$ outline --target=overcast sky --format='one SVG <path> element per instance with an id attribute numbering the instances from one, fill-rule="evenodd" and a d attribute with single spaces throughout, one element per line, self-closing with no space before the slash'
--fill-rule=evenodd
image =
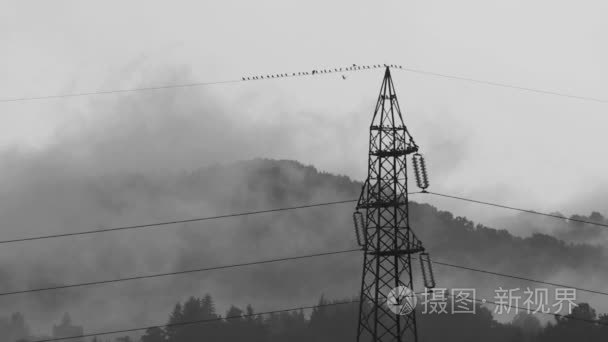
<path id="1" fill-rule="evenodd" d="M 243 75 L 291 72 L 354 64 L 394 63 L 423 70 L 608 99 L 608 45 L 606 40 L 608 4 L 604 1 L 352 1 L 70 1 L 1 1 L 0 22 L 0 99 L 178 83 L 240 79 Z M 407 124 L 426 156 L 433 190 L 542 210 L 589 213 L 592 209 L 608 214 L 605 203 L 608 184 L 606 145 L 607 104 L 491 87 L 400 71 L 393 76 Z M 260 157 L 297 159 L 328 171 L 343 173 L 361 180 L 365 175 L 368 127 L 382 75 L 380 70 L 351 74 L 345 81 L 337 73 L 308 79 L 276 80 L 212 86 L 194 90 L 175 89 L 152 92 L 158 98 L 181 92 L 210 94 L 218 115 L 227 116 L 232 123 L 251 128 L 253 138 L 264 124 L 289 131 L 278 136 L 275 144 L 266 136 L 258 151 L 249 148 L 246 154 L 230 151 L 224 160 Z M 131 116 L 133 112 L 111 113 L 112 103 L 128 96 L 131 102 L 144 95 L 132 94 L 0 103 L 0 145 L 23 152 L 45 148 L 62 140 L 66 127 L 97 124 L 106 117 Z M 448 201 L 437 202 L 442 208 L 455 209 L 475 218 L 488 218 L 502 213 Z M 219 150 L 234 137 L 227 133 L 222 141 L 200 141 Z M 168 129 L 167 134 L 181 134 Z"/>
<path id="2" fill-rule="evenodd" d="M 286 73 L 359 64 L 399 64 L 409 68 L 597 98 L 608 99 L 608 1 L 522 1 L 355 1 L 280 0 L 234 1 L 0 1 L 0 99 L 239 79 L 246 75 Z M 2 239 L 52 233 L 73 222 L 72 230 L 90 229 L 89 219 L 123 225 L 132 213 L 115 218 L 95 216 L 97 211 L 77 201 L 90 174 L 187 170 L 213 163 L 260 157 L 293 159 L 360 180 L 366 176 L 368 129 L 383 73 L 379 69 L 361 72 L 301 78 L 222 84 L 213 86 L 30 101 L 0 102 L 0 211 L 3 215 Z M 392 75 L 405 120 L 427 160 L 431 190 L 538 210 L 588 214 L 594 209 L 608 216 L 607 104 L 494 87 L 396 70 Z M 448 200 L 425 199 L 461 215 L 491 223 L 510 213 Z M 17 253 L 5 248 L 3 262 L 26 255 L 46 262 L 58 248 L 40 249 L 40 258 L 33 244 Z M 51 323 L 28 312 L 41 322 L 38 331 L 47 331 Z M 53 267 L 87 278 L 59 262 Z M 96 323 L 81 316 L 88 328 L 95 324 L 118 325 L 110 321 Z M 158 211 L 149 221 L 173 219 Z M 16 265 L 32 272 L 25 258 Z M 116 254 L 117 266 L 122 262 L 122 254 Z M 104 271 L 115 272 L 113 264 Z"/>

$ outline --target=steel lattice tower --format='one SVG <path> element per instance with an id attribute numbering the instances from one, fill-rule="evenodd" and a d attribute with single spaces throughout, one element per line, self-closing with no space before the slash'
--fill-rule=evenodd
<path id="1" fill-rule="evenodd" d="M 418 147 L 405 126 L 396 96 L 389 68 L 387 66 L 370 128 L 368 175 L 357 204 L 357 211 L 361 211 L 363 226 L 362 231 L 364 254 L 357 342 L 375 341 L 417 341 L 417 335 L 415 311 L 405 315 L 398 315 L 392 312 L 385 303 L 387 293 L 397 286 L 406 286 L 413 290 L 411 255 L 425 251 L 421 243 L 412 231 L 409 225 L 407 174 L 407 155 L 418 152 Z"/>

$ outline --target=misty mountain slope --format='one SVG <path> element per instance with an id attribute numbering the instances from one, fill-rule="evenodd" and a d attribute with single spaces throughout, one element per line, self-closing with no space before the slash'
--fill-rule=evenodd
<path id="1" fill-rule="evenodd" d="M 178 178 L 175 185 L 181 195 L 189 195 L 193 198 L 198 198 L 203 194 L 206 199 L 216 198 L 218 206 L 228 206 L 233 209 L 251 209 L 252 204 L 256 210 L 262 204 L 277 206 L 283 206 L 306 201 L 327 201 L 357 198 L 360 190 L 360 185 L 345 176 L 339 176 L 318 171 L 312 166 L 306 166 L 296 161 L 286 160 L 255 159 L 220 166 L 216 165 L 190 173 L 185 174 Z"/>
<path id="2" fill-rule="evenodd" d="M 5 246 L 0 287 L 9 290 L 213 266 L 353 248 L 356 244 L 352 221 L 355 202 L 335 205 L 158 227 L 144 230 L 118 232 Z M 28 217 L 27 224 L 40 222 L 46 233 L 76 231 L 94 227 L 107 227 L 190 218 L 357 198 L 362 184 L 343 176 L 332 175 L 294 161 L 255 159 L 164 175 L 112 173 L 101 176 L 50 174 L 37 174 L 32 183 L 37 185 L 21 191 L 24 195 L 5 198 L 4 217 L 15 223 L 12 229 L 19 228 L 17 217 L 24 218 L 25 208 L 41 208 L 43 214 Z M 55 320 L 65 311 L 72 312 L 86 327 L 118 329 L 138 325 L 156 324 L 165 319 L 164 313 L 178 301 L 193 295 L 212 294 L 221 303 L 239 305 L 254 304 L 260 311 L 315 303 L 322 293 L 328 298 L 343 298 L 358 294 L 361 274 L 361 252 L 261 265 L 156 279 L 1 298 L 5 314 L 19 310 L 35 325 Z M 606 280 L 603 265 L 606 260 L 606 250 L 596 246 L 568 244 L 545 234 L 526 238 L 516 237 L 507 232 L 480 226 L 426 204 L 411 202 L 411 225 L 433 257 L 438 260 L 576 285 L 601 289 Z M 439 287 L 475 287 L 483 290 L 530 285 L 484 275 L 436 266 L 435 271 Z M 422 286 L 417 272 L 417 287 Z M 413 201 L 424 198 L 412 196 Z"/>
<path id="3" fill-rule="evenodd" d="M 474 223 L 462 217 L 455 217 L 449 212 L 439 210 L 429 205 L 423 204 L 411 203 L 411 224 L 430 250 L 438 256 L 450 259 L 456 259 L 481 265 L 486 265 L 512 272 L 540 275 L 548 275 L 565 268 L 577 269 L 581 272 L 599 270 L 606 259 L 606 250 L 602 247 L 583 244 L 567 243 L 549 235 L 537 233 L 525 238 L 514 236 L 506 230 L 498 230 Z"/>
<path id="4" fill-rule="evenodd" d="M 425 195 L 411 196 L 411 225 L 430 251 L 439 256 L 469 261 L 478 260 L 482 263 L 536 274 L 551 273 L 564 267 L 586 270 L 598 269 L 606 259 L 606 252 L 604 248 L 582 244 L 568 243 L 546 234 L 536 233 L 529 237 L 517 237 L 504 230 L 494 229 L 438 209 L 430 205 L 417 203 Z M 216 166 L 179 178 L 176 188 L 185 187 L 180 193 L 196 198 L 202 194 L 208 202 L 212 196 L 219 207 L 224 205 L 235 210 L 252 210 L 346 199 L 357 199 L 362 184 L 343 176 L 337 176 L 317 171 L 313 166 L 306 166 L 294 161 L 282 161 L 258 159 L 221 166 Z M 331 215 L 342 224 L 344 216 L 349 223 L 339 229 L 350 229 L 350 214 L 355 209 L 353 204 L 327 207 Z M 315 214 L 306 218 L 314 226 L 321 224 Z M 545 224 L 561 224 L 558 219 Z M 353 240 L 348 236 L 343 236 L 347 240 Z M 323 231 L 329 235 L 332 231 Z M 297 219 L 306 223 L 301 217 Z"/>
<path id="5" fill-rule="evenodd" d="M 411 202 L 411 225 L 435 259 L 546 280 L 560 281 L 575 285 L 597 283 L 598 273 L 607 259 L 605 249 L 597 246 L 568 243 L 548 235 L 538 233 L 526 238 L 514 236 L 506 230 L 498 230 L 476 224 L 466 219 L 437 209 L 429 205 Z M 341 199 L 357 198 L 361 184 L 340 176 L 335 176 L 319 172 L 312 167 L 290 161 L 254 160 L 222 166 L 217 166 L 190 176 L 184 181 L 189 191 L 213 194 L 218 202 L 238 209 L 278 207 Z M 351 214 L 354 208 L 353 204 L 302 210 L 284 213 L 274 217 L 258 217 L 249 219 L 247 233 L 250 240 L 262 239 L 275 246 L 303 239 L 311 245 L 338 248 L 354 246 L 354 234 L 352 230 Z M 295 234 L 284 234 L 279 230 L 274 237 L 253 232 L 265 232 L 259 225 L 267 225 L 266 219 L 278 219 L 281 224 L 300 227 Z M 465 279 L 489 278 L 468 272 L 441 269 L 437 272 Z M 514 282 L 501 278 L 497 284 L 508 285 Z M 224 199 L 218 194 L 230 189 Z M 468 281 L 460 286 L 479 283 L 475 281 Z M 303 244 L 293 244 L 294 248 L 305 248 Z M 413 201 L 425 198 L 412 196 Z M 572 277 L 578 275 L 578 279 Z"/>
<path id="6" fill-rule="evenodd" d="M 555 218 L 532 215 L 522 213 L 519 215 L 498 218 L 494 220 L 496 225 L 502 227 L 507 227 L 526 228 L 517 235 L 528 236 L 535 233 L 543 233 L 550 234 L 560 239 L 571 242 L 575 242 L 586 243 L 594 245 L 605 245 L 608 240 L 608 228 L 603 226 L 593 225 L 580 222 L 561 220 L 556 220 Z M 592 211 L 589 215 L 571 215 L 568 218 L 580 221 L 591 222 L 608 225 L 608 220 L 600 213 L 596 211 Z M 553 215 L 567 217 L 559 212 L 554 212 Z M 604 202 L 598 202 L 596 206 L 602 206 Z"/>

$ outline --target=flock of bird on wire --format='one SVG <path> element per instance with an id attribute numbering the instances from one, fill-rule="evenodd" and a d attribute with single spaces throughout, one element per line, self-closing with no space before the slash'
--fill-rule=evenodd
<path id="1" fill-rule="evenodd" d="M 402 65 L 387 64 L 367 65 L 363 65 L 359 66 L 355 64 L 349 67 L 339 68 L 333 68 L 308 71 L 304 72 L 277 74 L 262 75 L 256 76 L 246 77 L 242 77 L 242 81 L 269 79 L 300 76 L 315 75 L 333 73 L 339 72 L 354 71 L 360 70 L 380 68 L 389 67 L 403 69 Z M 342 79 L 346 79 L 346 75 L 342 75 Z"/>

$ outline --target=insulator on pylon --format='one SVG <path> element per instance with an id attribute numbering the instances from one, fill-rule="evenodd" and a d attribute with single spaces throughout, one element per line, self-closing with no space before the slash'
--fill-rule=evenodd
<path id="1" fill-rule="evenodd" d="M 423 156 L 416 152 L 413 156 L 414 169 L 417 185 L 420 188 L 424 191 L 428 188 L 429 184 L 426 168 L 425 162 Z"/>
<path id="2" fill-rule="evenodd" d="M 429 254 L 424 252 L 420 254 L 420 261 L 424 284 L 426 288 L 431 289 L 435 287 L 435 281 L 433 272 L 432 267 L 432 263 Z"/>
<path id="3" fill-rule="evenodd" d="M 355 231 L 358 245 L 362 247 L 365 246 L 364 240 L 365 238 L 365 224 L 362 213 L 356 210 L 353 214 L 353 218 L 355 227 Z M 363 240 L 362 238 L 362 233 L 363 235 Z"/>

